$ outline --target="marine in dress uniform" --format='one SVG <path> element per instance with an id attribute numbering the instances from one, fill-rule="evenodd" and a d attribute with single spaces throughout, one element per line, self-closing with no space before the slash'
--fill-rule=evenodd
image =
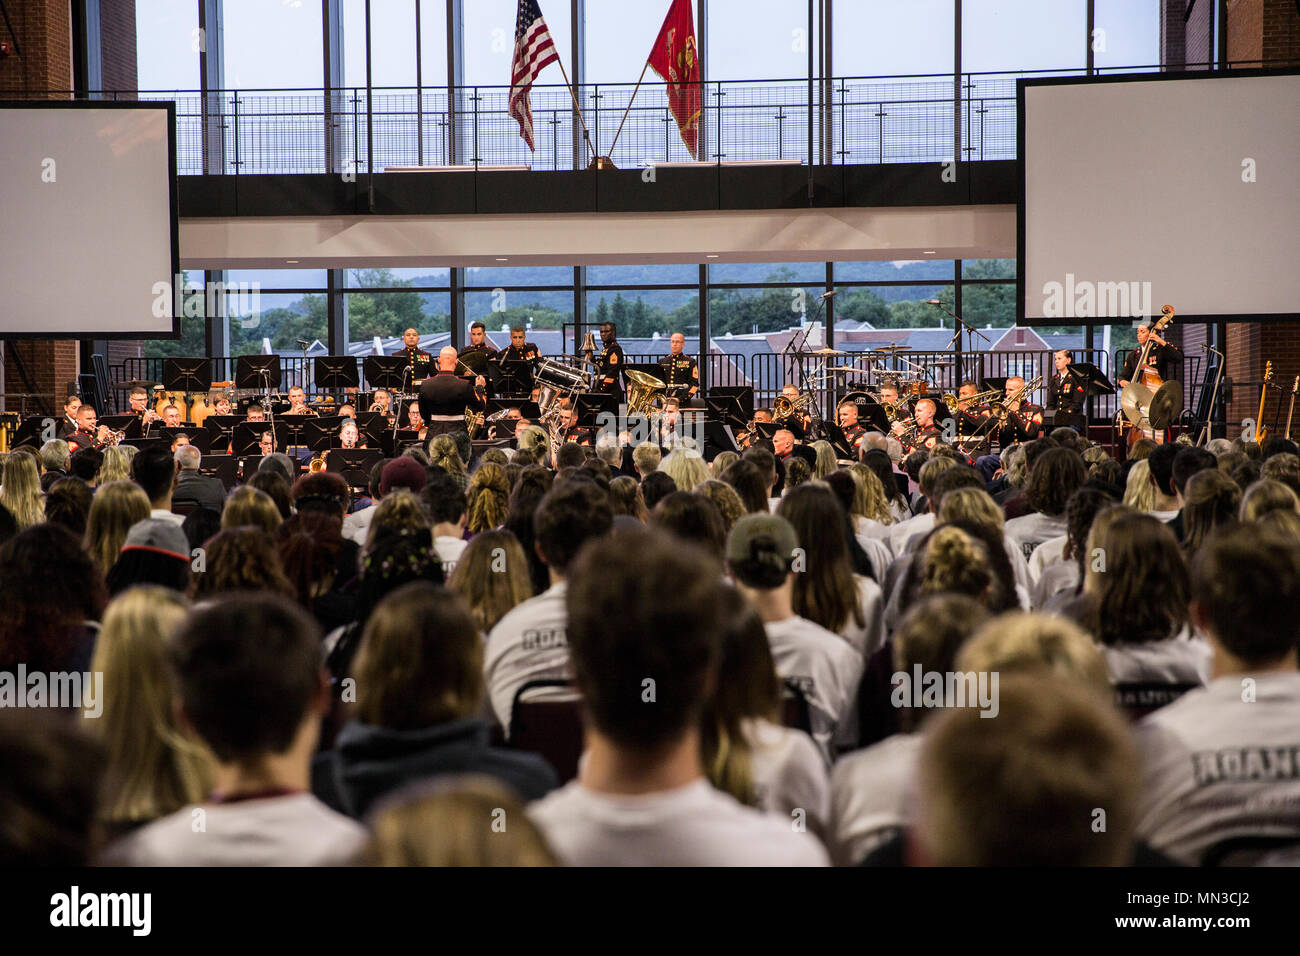
<path id="1" fill-rule="evenodd" d="M 685 339 L 683 333 L 674 333 L 670 339 L 670 353 L 659 361 L 662 379 L 668 387 L 668 393 L 692 399 L 697 396 L 699 389 L 699 373 L 698 362 L 692 357 L 683 353 Z"/>
<path id="2" fill-rule="evenodd" d="M 614 323 L 605 323 L 600 326 L 601 339 L 604 346 L 603 350 L 595 356 L 597 367 L 597 379 L 594 391 L 618 396 L 620 401 L 624 398 L 624 390 L 622 382 L 622 369 L 625 364 L 625 358 L 623 350 L 616 340 L 617 331 Z"/>

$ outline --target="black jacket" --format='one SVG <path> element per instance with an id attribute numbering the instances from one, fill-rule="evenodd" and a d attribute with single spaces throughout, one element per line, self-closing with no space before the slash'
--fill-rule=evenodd
<path id="1" fill-rule="evenodd" d="M 1162 346 L 1153 343 L 1147 361 L 1148 366 L 1154 366 L 1161 379 L 1168 382 L 1172 376 L 1174 364 L 1182 354 L 1175 346 L 1169 345 Z M 1140 347 L 1131 351 L 1126 358 L 1119 379 L 1126 381 L 1134 381 L 1139 356 L 1141 352 Z"/>
<path id="2" fill-rule="evenodd" d="M 173 493 L 173 501 L 196 501 L 200 507 L 210 508 L 220 513 L 223 509 L 226 497 L 225 487 L 219 479 L 188 469 L 179 474 Z"/>
<path id="3" fill-rule="evenodd" d="M 480 408 L 483 403 L 476 394 L 473 384 L 468 380 L 449 372 L 440 372 L 428 378 L 420 387 L 418 404 L 421 415 L 426 422 L 432 420 L 434 416 L 462 415 L 467 408 Z"/>
<path id="4" fill-rule="evenodd" d="M 488 746 L 489 726 L 478 718 L 467 718 L 420 730 L 396 731 L 351 721 L 342 728 L 331 751 L 318 755 L 313 765 L 313 793 L 326 804 L 354 818 L 362 818 L 378 799 L 414 781 L 449 773 L 480 773 L 496 778 L 515 791 L 525 803 L 539 798 L 558 786 L 558 779 L 548 763 L 541 756 Z"/>

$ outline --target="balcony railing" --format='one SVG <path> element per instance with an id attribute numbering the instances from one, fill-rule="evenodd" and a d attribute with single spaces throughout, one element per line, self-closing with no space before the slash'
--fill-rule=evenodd
<path id="1" fill-rule="evenodd" d="M 567 87 L 538 84 L 531 94 L 536 152 L 529 151 L 508 108 L 509 86 L 410 88 L 342 88 L 330 90 L 104 91 L 88 94 L 93 99 L 175 102 L 179 172 L 184 175 L 320 173 L 359 174 L 397 166 L 530 167 L 535 170 L 586 169 L 591 157 Z M 1013 73 L 944 74 L 820 79 L 812 87 L 812 134 L 809 138 L 809 87 L 806 79 L 703 83 L 699 163 L 793 162 L 820 165 L 942 162 L 953 159 L 959 139 L 962 160 L 1015 159 L 1016 150 L 1016 81 L 1017 77 L 1086 75 L 1080 69 Z M 590 84 L 575 89 L 594 150 L 624 170 L 658 163 L 691 161 L 668 107 L 665 84 L 645 82 L 635 94 L 632 84 Z M 69 97 L 71 92 L 0 91 L 0 99 Z M 1152 71 L 1159 67 L 1139 66 L 1124 71 Z"/>

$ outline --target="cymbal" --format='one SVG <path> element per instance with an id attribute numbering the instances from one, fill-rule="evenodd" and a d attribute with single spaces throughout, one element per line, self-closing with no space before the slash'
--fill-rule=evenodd
<path id="1" fill-rule="evenodd" d="M 870 374 L 870 370 L 860 368 L 853 366 L 835 366 L 827 369 L 826 371 L 849 372 L 860 374 Z"/>
<path id="2" fill-rule="evenodd" d="M 1171 380 L 1166 382 L 1160 387 L 1152 401 L 1148 417 L 1153 428 L 1162 429 L 1169 428 L 1175 417 L 1182 411 L 1183 403 L 1183 391 L 1181 383 L 1176 380 Z"/>
<path id="3" fill-rule="evenodd" d="M 1150 400 L 1151 396 L 1150 390 L 1139 384 L 1131 383 L 1121 389 L 1120 402 L 1123 413 L 1129 422 L 1134 425 L 1139 425 L 1143 417 L 1141 406 Z"/>
<path id="4" fill-rule="evenodd" d="M 911 350 L 911 346 L 901 345 L 893 345 L 877 347 L 871 351 L 878 352 L 893 352 Z"/>
<path id="5" fill-rule="evenodd" d="M 137 388 L 148 388 L 160 385 L 160 383 L 150 380 L 128 380 L 128 381 L 117 383 L 113 383 L 111 387 L 116 390 L 127 390 Z"/>
<path id="6" fill-rule="evenodd" d="M 839 350 L 836 350 L 829 347 L 824 347 L 820 349 L 800 352 L 800 354 L 819 355 L 846 355 L 850 353 Z"/>

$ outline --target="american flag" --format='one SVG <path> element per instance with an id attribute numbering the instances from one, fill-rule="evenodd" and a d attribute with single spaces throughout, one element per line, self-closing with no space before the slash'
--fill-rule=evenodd
<path id="1" fill-rule="evenodd" d="M 536 0 L 519 0 L 514 48 L 509 112 L 519 123 L 521 135 L 531 150 L 535 151 L 532 116 L 529 96 L 532 85 L 544 67 L 558 60 L 558 54 Z"/>

